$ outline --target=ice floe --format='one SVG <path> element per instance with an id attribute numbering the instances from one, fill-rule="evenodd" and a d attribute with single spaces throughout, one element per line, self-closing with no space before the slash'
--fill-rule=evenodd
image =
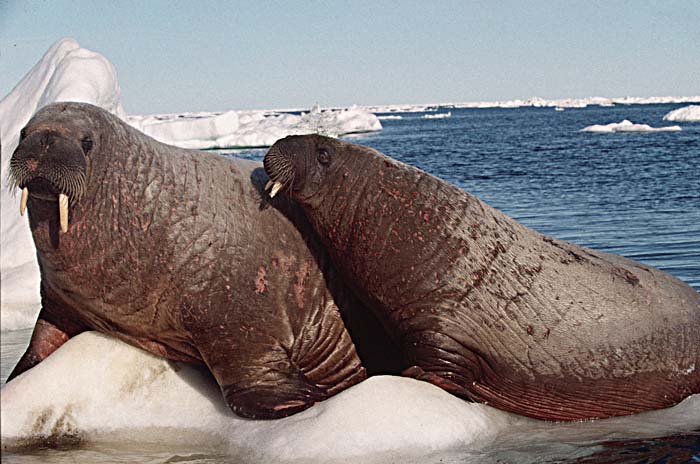
<path id="1" fill-rule="evenodd" d="M 618 123 L 612 123 L 605 125 L 591 125 L 581 129 L 581 132 L 613 133 L 622 132 L 672 132 L 681 131 L 681 127 L 676 125 L 664 127 L 652 127 L 646 124 L 636 124 L 628 120 L 624 120 Z"/>
<path id="2" fill-rule="evenodd" d="M 424 119 L 441 119 L 450 118 L 452 115 L 451 111 L 446 113 L 426 114 L 421 117 Z"/>
<path id="3" fill-rule="evenodd" d="M 338 459 L 389 462 L 410 460 L 452 450 L 477 455 L 486 448 L 491 453 L 502 447 L 506 454 L 517 446 L 552 446 L 561 453 L 558 443 L 579 442 L 626 437 L 656 436 L 700 426 L 700 395 L 693 396 L 673 408 L 615 419 L 559 424 L 527 419 L 482 405 L 466 402 L 428 383 L 406 378 L 384 376 L 374 377 L 294 416 L 274 421 L 254 421 L 236 417 L 224 403 L 220 390 L 209 375 L 193 367 L 163 360 L 131 346 L 94 332 L 87 332 L 72 339 L 39 365 L 15 379 L 3 388 L 0 406 L 0 427 L 3 449 L 41 444 L 46 442 L 133 443 L 190 444 L 237 456 L 244 462 L 277 462 L 281 461 L 330 462 Z"/>
<path id="4" fill-rule="evenodd" d="M 128 116 L 127 121 L 134 127 L 162 142 L 180 146 L 184 148 L 207 149 L 243 147 L 265 147 L 286 136 L 314 133 L 335 137 L 348 134 L 377 131 L 383 129 L 376 115 L 355 106 L 343 109 L 331 109 L 323 110 L 315 106 L 307 113 L 296 114 L 268 111 L 230 111 L 222 113 L 189 113 L 141 116 Z"/>
<path id="5" fill-rule="evenodd" d="M 691 105 L 684 107 L 680 108 L 671 111 L 664 116 L 663 119 L 668 121 L 681 122 L 700 122 L 700 105 Z"/>
<path id="6" fill-rule="evenodd" d="M 183 431 L 192 440 L 236 454 L 253 453 L 265 460 L 338 458 L 387 453 L 420 455 L 444 448 L 472 445 L 510 425 L 528 420 L 481 405 L 467 403 L 428 383 L 397 377 L 375 377 L 299 414 L 277 421 L 256 421 L 239 418 L 230 411 L 213 379 L 193 367 L 168 362 L 131 346 L 94 332 L 88 332 L 71 339 L 53 355 L 3 388 L 0 416 L 3 448 L 41 443 L 51 438 L 53 442 L 98 441 L 177 442 L 183 440 Z"/>

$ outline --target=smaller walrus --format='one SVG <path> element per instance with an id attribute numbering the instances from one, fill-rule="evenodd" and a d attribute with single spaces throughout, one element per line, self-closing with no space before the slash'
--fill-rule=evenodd
<path id="1" fill-rule="evenodd" d="M 412 368 L 405 374 L 429 381 L 456 395 L 534 418 L 568 420 L 624 415 L 674 405 L 689 395 L 700 392 L 700 295 L 681 281 L 658 270 L 624 258 L 587 249 L 534 232 L 453 185 L 366 147 L 320 136 L 290 136 L 272 145 L 263 162 L 270 179 L 271 196 L 282 190 L 298 201 L 328 250 L 337 269 L 393 335 Z"/>
<path id="2" fill-rule="evenodd" d="M 21 191 L 20 214 L 27 210 L 41 274 L 41 309 L 29 347 L 13 371 L 10 380 L 38 363 L 75 334 L 94 329 L 168 359 L 204 364 L 215 377 L 231 410 L 247 418 L 276 418 L 296 413 L 366 378 L 366 372 L 349 333 L 350 319 L 364 331 L 363 309 L 337 277 L 299 207 L 287 202 L 277 202 L 277 208 L 262 208 L 265 177 L 260 164 L 166 145 L 146 136 L 108 112 L 89 104 L 59 103 L 43 107 L 21 131 L 19 144 L 10 161 L 10 179 Z"/>

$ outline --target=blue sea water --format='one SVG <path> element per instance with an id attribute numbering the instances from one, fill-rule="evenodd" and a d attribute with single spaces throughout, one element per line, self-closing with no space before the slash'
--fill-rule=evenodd
<path id="1" fill-rule="evenodd" d="M 380 132 L 346 137 L 350 141 L 369 146 L 457 185 L 526 225 L 543 233 L 598 250 L 622 255 L 662 269 L 700 290 L 700 123 L 683 123 L 681 132 L 627 133 L 592 133 L 579 131 L 588 125 L 615 123 L 628 119 L 635 123 L 656 127 L 677 124 L 662 121 L 663 114 L 682 105 L 624 105 L 612 107 L 591 107 L 555 112 L 553 108 L 483 109 L 438 108 L 437 113 L 451 112 L 452 117 L 441 119 L 423 119 L 423 113 L 397 113 L 403 119 L 382 121 L 384 129 Z M 262 159 L 266 150 L 242 150 L 228 153 L 251 159 Z"/>

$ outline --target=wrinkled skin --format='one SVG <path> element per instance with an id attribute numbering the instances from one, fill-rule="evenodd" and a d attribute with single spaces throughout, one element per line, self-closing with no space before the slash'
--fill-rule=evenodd
<path id="1" fill-rule="evenodd" d="M 49 355 L 72 335 L 94 329 L 168 359 L 205 364 L 214 375 L 230 408 L 239 415 L 250 418 L 276 418 L 296 413 L 366 378 L 366 367 L 380 371 L 392 369 L 391 347 L 381 342 L 380 327 L 339 281 L 298 207 L 281 198 L 272 208 L 263 201 L 262 187 L 267 179 L 258 164 L 167 146 L 147 137 L 105 111 L 87 104 L 61 103 L 44 107 L 25 127 L 11 163 L 12 181 L 30 191 L 27 208 L 41 273 L 42 308 L 28 349 L 10 376 L 14 378 Z M 57 195 L 64 191 L 70 198 L 68 232 L 60 232 Z M 62 177 L 85 176 L 82 191 L 78 181 L 61 186 Z M 361 360 L 348 330 L 363 344 Z"/>
<path id="2" fill-rule="evenodd" d="M 608 417 L 667 407 L 700 390 L 700 295 L 683 282 L 657 269 L 614 255 L 594 251 L 534 232 L 456 187 L 369 148 L 319 136 L 293 136 L 277 142 L 267 153 L 263 164 L 271 179 L 280 183 L 284 192 L 300 203 L 326 247 L 338 271 L 382 321 L 412 366 L 405 374 L 431 382 L 459 396 L 538 419 L 565 420 Z"/>

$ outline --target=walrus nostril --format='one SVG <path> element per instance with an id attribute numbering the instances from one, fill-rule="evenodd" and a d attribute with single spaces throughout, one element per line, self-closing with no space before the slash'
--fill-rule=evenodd
<path id="1" fill-rule="evenodd" d="M 30 159 L 25 162 L 26 167 L 29 171 L 30 172 L 34 172 L 37 170 L 38 166 L 38 160 L 34 159 Z"/>

